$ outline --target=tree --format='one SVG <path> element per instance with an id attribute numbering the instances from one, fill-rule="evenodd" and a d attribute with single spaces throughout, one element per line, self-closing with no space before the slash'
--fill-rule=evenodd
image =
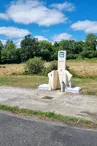
<path id="1" fill-rule="evenodd" d="M 60 49 L 61 51 L 59 42 L 55 42 L 52 47 L 52 52 L 51 56 L 52 60 L 57 60 L 58 58 L 58 52 Z"/>
<path id="2" fill-rule="evenodd" d="M 23 62 L 29 59 L 30 58 L 32 58 L 36 56 L 39 56 L 40 53 L 39 44 L 38 40 L 35 38 L 30 38 L 30 36 L 28 36 L 24 38 L 25 39 L 21 41 L 21 61 Z"/>
<path id="3" fill-rule="evenodd" d="M 84 46 L 84 42 L 82 41 L 78 41 L 80 42 L 75 42 L 74 46 L 73 53 L 78 54 L 80 54 L 83 50 Z"/>
<path id="4" fill-rule="evenodd" d="M 31 38 L 31 34 L 29 34 L 25 36 L 25 39 L 30 38 Z"/>
<path id="5" fill-rule="evenodd" d="M 68 51 L 67 52 L 67 59 L 75 59 L 77 57 L 76 53 L 77 55 L 75 48 L 75 41 L 73 40 L 62 40 L 60 43 L 60 49 Z"/>
<path id="6" fill-rule="evenodd" d="M 53 59 L 51 58 L 53 51 L 52 44 L 49 42 L 45 40 L 42 41 L 40 41 L 39 44 L 41 54 L 41 58 L 42 56 L 43 60 L 50 61 Z"/>
<path id="7" fill-rule="evenodd" d="M 21 63 L 21 48 L 17 48 L 16 51 L 16 63 Z"/>
<path id="8" fill-rule="evenodd" d="M 96 39 L 97 41 L 97 36 L 93 34 L 88 34 L 86 37 L 84 45 L 84 48 L 81 54 L 83 58 L 84 57 L 91 58 L 96 57 L 97 52 L 96 54 L 96 47 L 97 43 Z"/>
<path id="9" fill-rule="evenodd" d="M 97 40 L 97 36 L 93 34 L 89 34 L 86 36 L 85 43 L 85 49 L 90 50 L 96 50 L 97 41 L 95 40 Z"/>
<path id="10" fill-rule="evenodd" d="M 11 41 L 7 41 L 7 42 L 4 49 L 2 51 L 2 63 L 15 63 L 17 59 L 16 58 L 16 48 L 15 44 Z"/>
<path id="11" fill-rule="evenodd" d="M 92 43 L 96 41 L 97 40 L 97 36 L 94 34 L 91 33 L 87 35 L 85 41 L 87 43 Z"/>
<path id="12" fill-rule="evenodd" d="M 1 62 L 1 54 L 2 50 L 4 47 L 2 42 L 0 40 L 0 64 Z"/>

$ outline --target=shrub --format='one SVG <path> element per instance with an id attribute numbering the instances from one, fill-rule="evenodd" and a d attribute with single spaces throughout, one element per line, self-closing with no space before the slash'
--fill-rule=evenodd
<path id="1" fill-rule="evenodd" d="M 52 61 L 49 67 L 49 71 L 56 70 L 57 70 L 58 66 L 57 68 L 58 64 L 58 61 Z"/>
<path id="2" fill-rule="evenodd" d="M 51 62 L 49 67 L 43 69 L 42 75 L 46 75 L 53 70 L 57 70 L 57 61 L 53 61 Z"/>
<path id="3" fill-rule="evenodd" d="M 35 57 L 33 59 L 29 59 L 26 63 L 25 73 L 26 72 L 27 72 L 31 74 L 39 74 L 43 71 L 44 67 L 44 63 L 41 58 Z"/>
<path id="4" fill-rule="evenodd" d="M 41 75 L 46 76 L 47 76 L 50 71 L 49 72 L 49 67 L 46 68 L 45 66 L 43 70 L 41 73 Z"/>

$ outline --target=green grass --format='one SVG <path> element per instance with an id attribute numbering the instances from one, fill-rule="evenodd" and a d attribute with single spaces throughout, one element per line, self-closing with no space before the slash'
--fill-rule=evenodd
<path id="1" fill-rule="evenodd" d="M 97 78 L 73 78 L 72 81 L 75 86 L 78 86 L 82 88 L 82 94 L 92 95 L 96 95 L 97 97 Z"/>
<path id="2" fill-rule="evenodd" d="M 11 76 L 0 76 L 0 85 L 3 86 L 3 85 L 8 86 L 22 87 L 29 88 L 37 88 L 40 84 L 47 83 L 48 82 L 48 78 L 44 76 L 35 76 L 21 75 L 17 76 L 19 75 L 15 76 L 9 75 Z"/>
<path id="3" fill-rule="evenodd" d="M 41 84 L 49 83 L 48 82 L 48 77 L 44 76 L 30 76 L 26 75 L 16 76 L 9 75 L 11 76 L 0 76 L 0 86 L 4 86 L 2 85 L 7 86 L 21 87 L 28 88 L 36 88 Z M 74 76 L 72 79 L 72 83 L 76 86 L 77 86 L 81 87 L 83 91 L 81 92 L 84 94 L 93 95 L 97 95 L 97 78 L 74 78 Z"/>
<path id="4" fill-rule="evenodd" d="M 61 114 L 56 114 L 53 112 L 47 112 L 35 111 L 27 109 L 21 109 L 17 107 L 10 106 L 4 105 L 0 105 L 0 110 L 4 111 L 8 111 L 16 114 L 21 114 L 25 116 L 37 116 L 39 118 L 49 120 L 51 120 L 58 121 L 72 126 L 76 125 L 75 126 L 81 127 L 85 126 L 83 127 L 93 128 L 97 128 L 97 124 L 92 122 L 91 121 L 79 118 L 72 117 L 60 115 Z"/>

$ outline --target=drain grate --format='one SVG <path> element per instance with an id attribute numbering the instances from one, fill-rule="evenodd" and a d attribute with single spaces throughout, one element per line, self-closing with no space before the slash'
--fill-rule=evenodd
<path id="1" fill-rule="evenodd" d="M 41 98 L 44 99 L 49 99 L 50 100 L 54 98 L 55 97 L 45 96 Z"/>

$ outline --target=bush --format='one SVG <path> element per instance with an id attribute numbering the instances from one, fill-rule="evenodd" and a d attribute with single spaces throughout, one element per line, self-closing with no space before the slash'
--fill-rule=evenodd
<path id="1" fill-rule="evenodd" d="M 53 70 L 57 70 L 58 66 L 58 61 L 52 61 L 49 67 L 49 71 L 51 72 Z"/>
<path id="2" fill-rule="evenodd" d="M 53 70 L 57 70 L 57 63 L 59 62 L 55 61 L 53 61 L 51 62 L 49 67 L 45 68 L 44 69 L 42 73 L 42 75 L 46 75 Z"/>
<path id="3" fill-rule="evenodd" d="M 40 74 L 44 69 L 44 63 L 41 58 L 35 57 L 33 59 L 29 59 L 26 63 L 25 73 L 26 72 L 27 72 L 31 74 Z"/>

